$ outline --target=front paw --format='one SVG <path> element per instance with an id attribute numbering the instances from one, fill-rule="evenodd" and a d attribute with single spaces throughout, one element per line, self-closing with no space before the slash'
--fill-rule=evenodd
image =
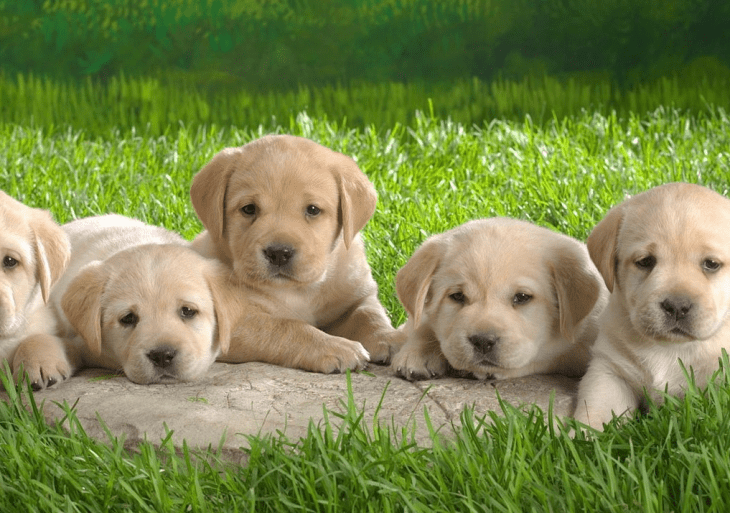
<path id="1" fill-rule="evenodd" d="M 67 379 L 72 373 L 71 365 L 66 356 L 63 348 L 56 337 L 44 335 L 36 335 L 24 339 L 16 350 L 13 361 L 13 375 L 16 383 L 26 375 L 33 390 L 38 391 L 51 387 Z"/>
<path id="2" fill-rule="evenodd" d="M 321 358 L 317 359 L 312 368 L 305 369 L 326 374 L 332 374 L 343 373 L 348 370 L 362 370 L 366 368 L 370 358 L 369 352 L 360 343 L 346 339 L 340 338 L 337 344 L 333 346 L 331 350 Z"/>
<path id="3" fill-rule="evenodd" d="M 397 375 L 410 381 L 436 378 L 444 375 L 448 368 L 447 360 L 439 353 L 425 353 L 413 350 L 406 346 L 397 353 L 393 359 L 391 365 Z"/>
<path id="4" fill-rule="evenodd" d="M 387 332 L 382 332 L 368 339 L 363 341 L 363 345 L 369 353 L 371 362 L 386 365 L 390 363 L 393 357 L 405 343 L 406 335 L 400 330 L 391 330 Z"/>

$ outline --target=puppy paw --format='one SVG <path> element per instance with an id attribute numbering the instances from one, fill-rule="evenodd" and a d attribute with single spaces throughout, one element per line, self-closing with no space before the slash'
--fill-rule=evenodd
<path id="1" fill-rule="evenodd" d="M 385 364 L 389 364 L 394 356 L 404 345 L 407 337 L 403 330 L 390 330 L 390 331 L 378 334 L 370 340 L 363 341 L 363 345 L 368 351 L 370 355 L 370 361 L 374 363 Z"/>
<path id="2" fill-rule="evenodd" d="M 13 361 L 13 375 L 16 382 L 26 376 L 27 376 L 33 390 L 38 391 L 51 387 L 67 379 L 72 373 L 71 365 L 66 356 L 63 348 L 55 337 L 40 335 L 26 338 L 17 349 Z"/>
<path id="3" fill-rule="evenodd" d="M 313 368 L 307 370 L 328 374 L 333 374 L 342 373 L 348 370 L 364 370 L 370 360 L 369 352 L 364 348 L 362 344 L 346 339 L 339 339 L 338 343 L 329 351 L 320 358 L 317 358 Z"/>
<path id="4" fill-rule="evenodd" d="M 410 381 L 436 378 L 444 375 L 448 369 L 448 365 L 445 359 L 438 353 L 425 354 L 405 348 L 396 354 L 392 361 L 391 366 L 397 375 Z"/>

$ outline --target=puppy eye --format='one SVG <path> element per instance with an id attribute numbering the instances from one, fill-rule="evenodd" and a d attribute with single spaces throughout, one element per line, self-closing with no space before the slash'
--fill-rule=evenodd
<path id="1" fill-rule="evenodd" d="M 656 264 L 656 257 L 649 255 L 635 262 L 635 265 L 639 268 L 645 270 L 651 270 Z"/>
<path id="2" fill-rule="evenodd" d="M 239 210 L 245 215 L 248 216 L 252 216 L 256 214 L 257 208 L 255 204 L 251 203 L 244 206 Z"/>
<path id="3" fill-rule="evenodd" d="M 449 298 L 455 302 L 460 304 L 464 304 L 465 303 L 467 298 L 466 297 L 462 292 L 456 292 L 454 293 L 449 295 Z"/>
<path id="4" fill-rule="evenodd" d="M 180 317 L 184 319 L 191 319 L 195 317 L 197 315 L 198 311 L 194 309 L 184 306 L 180 309 Z"/>
<path id="5" fill-rule="evenodd" d="M 529 302 L 533 297 L 534 296 L 524 293 L 520 292 L 520 293 L 515 294 L 512 301 L 514 306 L 515 305 L 523 305 Z"/>
<path id="6" fill-rule="evenodd" d="M 16 267 L 19 263 L 17 260 L 9 256 L 4 256 L 2 264 L 4 269 L 12 269 Z"/>
<path id="7" fill-rule="evenodd" d="M 320 214 L 322 210 L 315 205 L 309 205 L 306 209 L 306 214 L 309 216 L 314 217 Z"/>
<path id="8" fill-rule="evenodd" d="M 120 324 L 124 326 L 135 326 L 139 322 L 139 318 L 135 313 L 131 312 L 124 316 L 119 319 Z"/>
<path id="9" fill-rule="evenodd" d="M 702 267 L 705 271 L 710 272 L 715 272 L 719 270 L 722 266 L 722 264 L 716 260 L 709 258 L 705 260 L 704 260 L 702 264 Z"/>

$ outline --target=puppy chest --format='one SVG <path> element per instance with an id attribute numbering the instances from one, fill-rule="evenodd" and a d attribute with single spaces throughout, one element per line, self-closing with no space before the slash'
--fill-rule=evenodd
<path id="1" fill-rule="evenodd" d="M 314 325 L 318 324 L 319 318 L 319 303 L 315 295 L 310 293 L 288 292 L 282 292 L 277 295 L 273 313 L 278 317 L 301 320 L 309 324 Z"/>

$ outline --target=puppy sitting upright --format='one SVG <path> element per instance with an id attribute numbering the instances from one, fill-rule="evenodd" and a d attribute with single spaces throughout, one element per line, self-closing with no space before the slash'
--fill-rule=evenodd
<path id="1" fill-rule="evenodd" d="M 523 221 L 504 218 L 492 218 L 472 221 L 426 240 L 396 276 L 397 294 L 409 315 L 403 329 L 407 342 L 391 363 L 397 374 L 409 380 L 442 376 L 451 367 L 478 377 L 502 379 L 541 373 L 559 373 L 578 377 L 585 371 L 591 346 L 597 333 L 596 316 L 605 303 L 607 292 L 583 245 L 571 238 Z"/>
<path id="2" fill-rule="evenodd" d="M 195 176 L 191 189 L 192 203 L 206 230 L 193 241 L 193 247 L 205 256 L 218 258 L 231 267 L 240 283 L 240 292 L 255 305 L 241 312 L 225 362 L 260 361 L 325 373 L 363 368 L 368 361 L 388 362 L 392 350 L 388 341 L 394 331 L 384 309 L 377 299 L 377 287 L 368 265 L 359 232 L 374 213 L 376 194 L 373 186 L 352 159 L 306 139 L 287 135 L 271 135 L 254 141 L 241 147 L 224 149 Z"/>
<path id="3" fill-rule="evenodd" d="M 615 415 L 631 413 L 643 404 L 645 391 L 658 401 L 657 390 L 680 395 L 687 382 L 678 360 L 692 371 L 698 384 L 704 384 L 718 368 L 722 349 L 730 349 L 730 234 L 730 200 L 704 187 L 690 184 L 674 183 L 654 188 L 629 199 L 611 209 L 588 237 L 588 248 L 611 293 L 608 305 L 600 320 L 600 332 L 588 371 L 580 383 L 575 419 L 599 429 Z"/>
<path id="4" fill-rule="evenodd" d="M 0 190 L 0 373 L 4 359 L 11 363 L 16 347 L 24 336 L 36 329 L 44 329 L 42 320 L 34 314 L 47 301 L 52 287 L 66 268 L 70 254 L 70 245 L 66 234 L 53 220 L 50 214 L 46 211 L 25 206 Z"/>

